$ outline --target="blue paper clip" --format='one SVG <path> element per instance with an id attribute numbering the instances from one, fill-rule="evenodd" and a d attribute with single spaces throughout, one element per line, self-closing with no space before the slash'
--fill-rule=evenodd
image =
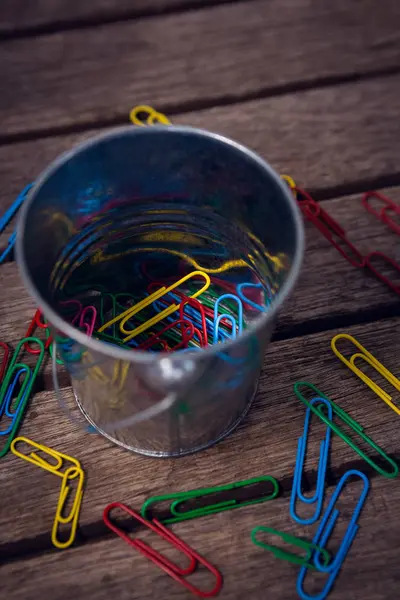
<path id="1" fill-rule="evenodd" d="M 297 592 L 303 600 L 324 600 L 330 591 L 345 559 L 353 541 L 359 528 L 357 522 L 369 490 L 369 481 L 365 474 L 357 470 L 349 470 L 343 475 L 336 488 L 333 494 L 312 542 L 322 548 L 326 546 L 328 540 L 333 530 L 340 512 L 334 506 L 348 478 L 353 475 L 360 477 L 364 483 L 362 491 L 338 551 L 334 559 L 326 567 L 319 559 L 319 552 L 314 552 L 314 564 L 320 572 L 328 573 L 329 576 L 324 588 L 319 594 L 312 596 L 306 593 L 303 589 L 304 578 L 307 572 L 307 568 L 303 566 L 300 570 L 297 581 Z"/>
<path id="2" fill-rule="evenodd" d="M 2 264 L 8 256 L 12 250 L 15 244 L 16 238 L 16 231 L 14 231 L 11 235 L 7 242 L 7 246 L 6 247 L 3 251 L 0 256 L 0 264 Z"/>
<path id="3" fill-rule="evenodd" d="M 14 216 L 21 206 L 25 199 L 27 194 L 33 185 L 33 183 L 30 183 L 21 191 L 17 198 L 10 207 L 0 219 L 0 233 L 2 232 Z"/>
<path id="4" fill-rule="evenodd" d="M 214 344 L 218 343 L 219 337 L 220 337 L 219 326 L 222 319 L 226 319 L 230 321 L 232 325 L 232 334 L 225 336 L 231 339 L 236 339 L 237 333 L 242 333 L 243 321 L 243 307 L 241 299 L 236 295 L 227 293 L 220 296 L 216 301 L 214 307 L 214 333 L 213 342 Z M 219 305 L 223 300 L 228 298 L 232 299 L 236 301 L 238 305 L 238 332 L 236 330 L 236 322 L 233 316 L 228 313 L 218 314 Z"/>
<path id="5" fill-rule="evenodd" d="M 239 283 L 236 288 L 237 294 L 244 304 L 246 304 L 252 307 L 261 312 L 266 312 L 268 307 L 272 300 L 272 296 L 270 288 L 267 289 L 269 298 L 265 306 L 260 305 L 254 302 L 245 296 L 243 292 L 243 288 L 249 288 L 264 289 L 265 292 L 265 289 L 262 283 L 249 283 L 245 282 L 243 283 Z"/>
<path id="6" fill-rule="evenodd" d="M 6 435 L 10 433 L 19 415 L 19 413 L 24 406 L 24 401 L 25 397 L 28 392 L 27 388 L 19 400 L 14 412 L 11 411 L 11 407 L 13 400 L 13 393 L 16 386 L 22 373 L 27 373 L 28 381 L 30 376 L 30 369 L 26 366 L 21 365 L 21 369 L 15 373 L 14 379 L 10 382 L 2 404 L 0 407 L 0 418 L 4 414 L 11 419 L 9 426 L 4 430 L 0 430 L 0 436 Z M 28 384 L 28 382 L 26 382 L 25 389 Z"/>
<path id="7" fill-rule="evenodd" d="M 326 431 L 325 440 L 322 440 L 320 446 L 320 455 L 317 476 L 316 493 L 311 497 L 305 497 L 301 490 L 302 476 L 307 449 L 307 441 L 308 437 L 310 420 L 312 411 L 309 407 L 306 412 L 303 435 L 298 440 L 298 444 L 294 474 L 293 484 L 290 502 L 290 514 L 293 520 L 301 524 L 307 525 L 312 524 L 319 519 L 322 509 L 324 497 L 325 479 L 328 461 L 331 433 L 331 428 L 327 426 Z M 302 503 L 311 504 L 317 503 L 314 515 L 309 518 L 301 518 L 296 513 L 296 502 L 299 499 Z M 310 401 L 311 406 L 317 403 L 325 404 L 328 410 L 328 418 L 332 420 L 332 407 L 328 399 L 316 397 Z"/>

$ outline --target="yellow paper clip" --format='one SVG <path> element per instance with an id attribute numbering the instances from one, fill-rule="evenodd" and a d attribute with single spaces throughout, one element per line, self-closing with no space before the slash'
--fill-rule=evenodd
<path id="1" fill-rule="evenodd" d="M 162 113 L 157 111 L 150 106 L 146 105 L 138 105 L 133 108 L 130 112 L 129 116 L 132 123 L 139 126 L 154 125 L 155 122 L 166 125 L 171 125 L 171 123 L 167 117 Z M 141 113 L 147 114 L 146 120 L 141 120 L 138 115 Z"/>
<path id="2" fill-rule="evenodd" d="M 12 453 L 18 457 L 23 459 L 58 476 L 63 478 L 66 473 L 61 471 L 64 465 L 64 461 L 72 462 L 74 466 L 68 468 L 80 469 L 81 466 L 78 460 L 70 456 L 43 445 L 37 443 L 23 436 L 18 436 L 12 441 L 10 446 Z M 19 442 L 24 442 L 29 445 L 46 454 L 55 460 L 56 464 L 54 465 L 44 459 L 35 452 L 31 452 L 28 454 L 24 454 L 17 449 L 16 446 Z"/>
<path id="3" fill-rule="evenodd" d="M 122 394 L 131 363 L 127 361 L 116 360 L 114 365 L 112 378 L 107 376 L 98 365 L 93 366 L 88 369 L 88 373 L 90 378 L 98 383 L 105 385 L 110 385 L 110 395 L 108 401 L 109 406 L 114 408 L 121 405 L 124 400 Z"/>
<path id="4" fill-rule="evenodd" d="M 351 335 L 345 334 L 339 334 L 331 339 L 331 347 L 336 356 L 363 381 L 397 414 L 400 415 L 400 410 L 392 401 L 392 397 L 373 381 L 354 364 L 357 359 L 363 360 L 371 366 L 398 391 L 400 391 L 400 380 L 396 377 L 387 369 Z M 343 356 L 336 347 L 336 342 L 340 339 L 345 339 L 353 343 L 360 351 L 355 353 L 348 359 Z"/>
<path id="5" fill-rule="evenodd" d="M 82 469 L 74 466 L 66 470 L 63 476 L 60 493 L 57 505 L 55 518 L 53 524 L 51 538 L 53 545 L 60 549 L 64 549 L 70 546 L 74 541 L 76 533 L 79 517 L 83 493 L 84 473 Z M 78 476 L 79 477 L 74 500 L 68 516 L 63 516 L 63 512 L 70 489 L 69 481 L 74 479 Z M 59 531 L 59 524 L 66 525 L 71 525 L 70 535 L 66 541 L 61 541 L 57 538 Z"/>
<path id="6" fill-rule="evenodd" d="M 297 187 L 295 182 L 291 176 L 285 174 L 281 174 L 281 179 L 285 181 L 288 185 L 290 188 L 295 199 L 297 200 L 297 194 L 296 187 Z"/>
<path id="7" fill-rule="evenodd" d="M 178 304 L 173 304 L 142 324 L 138 327 L 132 330 L 125 329 L 124 325 L 130 318 L 155 301 L 176 288 L 183 283 L 195 276 L 199 276 L 204 278 L 206 283 L 190 297 L 195 298 L 208 289 L 210 282 L 210 278 L 208 274 L 200 271 L 193 271 L 176 282 L 167 288 L 164 286 L 152 294 L 126 310 L 99 328 L 98 332 L 100 333 L 115 323 L 121 321 L 119 326 L 121 331 L 127 335 L 123 342 L 128 341 L 167 317 L 180 308 Z"/>

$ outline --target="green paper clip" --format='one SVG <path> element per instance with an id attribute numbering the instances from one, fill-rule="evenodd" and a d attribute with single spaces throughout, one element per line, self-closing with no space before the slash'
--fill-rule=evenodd
<path id="1" fill-rule="evenodd" d="M 319 552 L 323 557 L 325 567 L 328 566 L 330 559 L 330 555 L 327 550 L 307 541 L 287 533 L 279 531 L 269 527 L 263 526 L 256 526 L 251 532 L 251 539 L 254 544 L 273 553 L 278 558 L 307 568 L 316 569 L 316 566 L 310 562 L 314 552 Z M 302 557 L 297 554 L 284 550 L 274 545 L 267 544 L 256 539 L 256 536 L 259 531 L 270 533 L 279 537 L 284 541 L 296 547 L 306 550 L 306 556 Z"/>
<path id="2" fill-rule="evenodd" d="M 295 382 L 294 389 L 296 395 L 302 402 L 340 437 L 362 458 L 377 472 L 387 478 L 393 478 L 397 476 L 399 471 L 397 463 L 393 460 L 364 432 L 364 428 L 356 421 L 350 417 L 350 415 L 324 394 L 315 386 L 308 382 Z M 329 419 L 324 413 L 321 405 L 317 406 L 310 404 L 299 390 L 300 385 L 310 388 L 316 395 L 329 401 L 335 414 L 370 446 L 386 461 L 392 466 L 394 472 L 386 471 L 371 459 L 364 451 L 357 447 L 355 443 L 339 426 Z"/>
<path id="3" fill-rule="evenodd" d="M 15 378 L 15 370 L 22 368 L 28 373 L 22 384 L 18 394 L 16 403 L 18 415 L 13 419 L 12 428 L 4 445 L 0 450 L 0 458 L 4 457 L 8 451 L 18 429 L 26 408 L 27 403 L 30 397 L 33 385 L 43 361 L 45 350 L 43 342 L 35 337 L 27 337 L 20 340 L 17 345 L 0 388 L 0 414 L 7 411 L 7 394 L 13 375 Z M 17 359 L 23 345 L 28 342 L 33 342 L 37 343 L 40 349 L 35 367 L 33 373 L 31 368 L 23 363 L 17 362 Z"/>
<path id="4" fill-rule="evenodd" d="M 245 480 L 226 485 L 199 489 L 186 492 L 169 494 L 151 497 L 145 501 L 141 509 L 142 518 L 149 519 L 148 512 L 149 506 L 157 502 L 173 500 L 170 507 L 170 511 L 174 516 L 166 519 L 158 520 L 165 524 L 169 524 L 220 512 L 227 510 L 264 502 L 276 498 L 279 492 L 279 485 L 276 479 L 271 476 L 262 476 Z M 208 495 L 237 489 L 256 484 L 265 481 L 270 482 L 274 488 L 272 492 L 259 498 L 242 502 L 232 499 L 189 510 L 184 512 L 177 510 L 180 504 L 190 499 L 197 499 Z"/>

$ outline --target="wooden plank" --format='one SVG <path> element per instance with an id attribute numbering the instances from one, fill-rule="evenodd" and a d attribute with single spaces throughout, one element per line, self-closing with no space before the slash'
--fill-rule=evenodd
<path id="1" fill-rule="evenodd" d="M 400 86 L 400 75 L 373 81 L 356 83 L 242 103 L 236 105 L 180 114 L 173 117 L 174 123 L 204 128 L 230 137 L 258 152 L 279 172 L 290 173 L 300 185 L 309 189 L 333 188 L 339 186 L 343 189 L 348 185 L 364 180 L 382 179 L 398 173 L 396 154 L 398 142 L 397 117 Z M 2 193 L 0 199 L 1 210 L 5 210 L 24 187 L 38 176 L 51 161 L 80 142 L 104 130 L 97 129 L 83 133 L 52 137 L 0 146 L 0 176 L 2 183 Z M 126 106 L 126 124 L 128 124 L 128 108 L 133 102 Z"/>
<path id="2" fill-rule="evenodd" d="M 53 394 L 49 392 L 39 394 L 31 401 L 21 434 L 77 457 L 81 462 L 88 476 L 80 521 L 82 539 L 97 537 L 103 531 L 100 522 L 103 507 L 112 500 L 124 500 L 138 507 L 150 495 L 227 483 L 264 474 L 274 475 L 281 483 L 285 491 L 289 492 L 298 439 L 303 430 L 304 408 L 293 392 L 293 383 L 297 380 L 311 381 L 336 401 L 366 428 L 367 433 L 389 453 L 398 454 L 398 424 L 393 412 L 347 369 L 341 363 L 330 350 L 330 338 L 342 331 L 353 335 L 391 371 L 399 377 L 398 361 L 400 341 L 397 333 L 400 319 L 389 319 L 375 323 L 317 334 L 271 344 L 267 352 L 256 401 L 248 416 L 236 432 L 219 444 L 203 452 L 175 460 L 161 460 L 145 458 L 122 450 L 101 437 L 87 434 L 68 422 L 55 403 Z M 9 454 L 2 461 L 1 477 L 2 497 L 7 499 L 7 510 L 0 511 L 1 542 L 0 557 L 9 560 L 21 551 L 20 539 L 31 538 L 30 543 L 37 551 L 51 547 L 49 534 L 59 490 L 55 477 Z M 373 471 L 345 444 L 336 436 L 332 440 L 331 459 L 331 484 L 350 464 L 374 476 Z M 324 427 L 318 423 L 313 426 L 306 471 L 311 488 L 315 481 L 320 441 Z"/>
<path id="3" fill-rule="evenodd" d="M 367 271 L 352 267 L 329 243 L 312 224 L 306 223 L 307 246 L 303 268 L 297 285 L 292 296 L 284 306 L 279 317 L 277 331 L 278 335 L 289 335 L 293 329 L 321 328 L 325 326 L 324 321 L 331 323 L 338 319 L 360 318 L 363 313 L 371 318 L 374 313 L 398 314 L 398 296 Z M 376 250 L 380 250 L 400 262 L 400 246 L 396 242 L 396 235 L 363 209 L 358 196 L 350 196 L 322 202 L 324 207 L 348 232 L 349 238 L 363 254 Z M 34 312 L 34 303 L 25 290 L 19 276 L 16 263 L 7 263 L 0 268 L 0 282 L 7 291 L 0 299 L 0 318 L 2 339 L 13 346 L 24 336 Z M 380 190 L 400 203 L 400 187 Z"/>
<path id="4" fill-rule="evenodd" d="M 5 0 L 2 5 L 2 11 L 0 17 L 0 40 L 3 34 L 16 34 L 20 35 L 27 31 L 41 31 L 51 28 L 68 28 L 74 26 L 96 24 L 100 22 L 113 21 L 147 15 L 158 14 L 166 12 L 191 9 L 226 2 L 226 0 L 120 0 L 117 4 L 112 0 L 95 0 L 91 2 L 71 2 L 67 0 L 40 0 L 33 5 L 22 0 Z"/>
<path id="5" fill-rule="evenodd" d="M 58 600 L 66 600 L 72 596 L 89 600 L 107 600 L 111 596 L 126 600 L 130 598 L 147 600 L 160 596 L 175 599 L 185 599 L 191 597 L 185 589 L 116 537 L 112 536 L 89 546 L 78 547 L 62 553 L 55 552 L 0 566 L 4 597 L 34 600 L 50 596 Z M 315 528 L 297 526 L 289 517 L 289 498 L 281 498 L 266 504 L 244 508 L 239 511 L 229 511 L 172 526 L 174 532 L 221 570 L 224 580 L 220 597 L 233 600 L 247 596 L 257 600 L 263 600 L 268 589 L 268 596 L 277 600 L 294 600 L 298 597 L 296 593 L 296 581 L 299 567 L 279 560 L 250 542 L 250 531 L 261 524 L 312 540 Z M 398 586 L 398 563 L 397 552 L 400 524 L 393 507 L 400 496 L 399 481 L 372 480 L 372 487 L 359 520 L 359 529 L 333 590 L 329 596 L 330 600 L 360 600 L 386 600 L 396 597 Z M 336 553 L 360 492 L 360 482 L 355 480 L 346 487 L 338 505 L 341 512 L 329 548 Z M 141 531 L 134 534 L 181 564 L 185 564 L 178 553 L 154 535 Z M 307 573 L 305 590 L 312 595 L 320 593 L 326 578 Z M 212 589 L 213 577 L 202 569 L 189 580 L 203 589 Z M 276 538 L 264 537 L 266 541 L 277 542 Z M 129 494 L 120 499 L 130 502 Z"/>
<path id="6" fill-rule="evenodd" d="M 226 103 L 296 87 L 346 78 L 353 78 L 384 71 L 398 70 L 399 60 L 399 42 L 397 33 L 400 5 L 396 0 L 382 0 L 379 7 L 370 0 L 350 3 L 345 0 L 333 3 L 311 3 L 307 0 L 255 1 L 217 6 L 199 11 L 97 27 L 89 30 L 78 30 L 4 43 L 2 50 L 2 93 L 0 99 L 0 115 L 3 135 L 40 131 L 54 127 L 105 122 L 124 121 L 130 107 L 135 104 L 150 103 L 162 108 L 174 107 L 176 113 L 181 105 L 203 106 L 219 102 Z M 316 115 L 310 108 L 309 120 Z M 386 115 L 384 106 L 379 115 Z"/>

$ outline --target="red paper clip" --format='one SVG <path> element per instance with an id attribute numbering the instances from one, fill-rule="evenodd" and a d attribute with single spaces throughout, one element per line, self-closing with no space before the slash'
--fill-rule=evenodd
<path id="1" fill-rule="evenodd" d="M 222 586 L 222 577 L 218 570 L 209 563 L 194 550 L 171 532 L 155 518 L 150 521 L 145 520 L 141 515 L 120 502 L 113 502 L 104 509 L 103 519 L 107 527 L 115 533 L 129 545 L 135 548 L 174 579 L 183 585 L 193 593 L 204 598 L 216 595 L 220 590 Z M 119 508 L 161 537 L 165 539 L 175 547 L 186 555 L 190 560 L 190 565 L 185 570 L 175 564 L 141 540 L 133 539 L 116 525 L 112 523 L 109 516 L 110 511 L 115 508 Z M 182 576 L 193 573 L 198 563 L 203 564 L 217 579 L 214 589 L 209 592 L 203 592 L 185 580 Z"/>
<path id="2" fill-rule="evenodd" d="M 180 318 L 166 326 L 162 330 L 155 334 L 154 334 L 144 342 L 137 347 L 137 349 L 144 350 L 151 348 L 155 344 L 160 342 L 164 350 L 168 350 L 168 348 L 168 346 L 165 341 L 161 339 L 162 334 L 163 334 L 170 329 L 180 325 L 182 334 L 182 342 L 180 342 L 169 350 L 176 350 L 182 348 L 182 347 L 187 348 L 187 344 L 192 338 L 195 332 L 195 329 L 192 323 L 188 321 L 183 318 Z"/>
<path id="3" fill-rule="evenodd" d="M 365 209 L 390 227 L 396 234 L 400 235 L 400 225 L 389 216 L 390 212 L 400 216 L 400 206 L 386 196 L 375 191 L 370 191 L 363 194 L 362 203 Z M 379 211 L 374 209 L 369 202 L 370 197 L 376 199 L 383 203 L 384 206 Z"/>
<path id="4" fill-rule="evenodd" d="M 400 295 L 400 284 L 395 284 L 389 279 L 374 267 L 371 263 L 371 258 L 378 258 L 382 259 L 392 267 L 400 274 L 400 265 L 395 261 L 383 253 L 378 251 L 370 252 L 366 257 L 366 266 L 373 272 L 375 276 L 391 288 L 395 292 Z"/>
<path id="5" fill-rule="evenodd" d="M 202 327 L 202 331 L 196 328 L 196 332 L 200 340 L 200 344 L 203 348 L 208 345 L 208 339 L 206 317 L 204 307 L 196 298 L 187 297 L 186 295 L 180 294 L 182 298 L 182 302 L 180 304 L 180 319 L 184 321 L 185 317 L 184 308 L 186 304 L 198 310 L 200 314 Z"/>
<path id="6" fill-rule="evenodd" d="M 320 205 L 313 199 L 309 193 L 296 186 L 292 189 L 296 192 L 298 204 L 302 212 L 304 217 L 308 220 L 319 216 L 320 212 Z"/>
<path id="7" fill-rule="evenodd" d="M 299 201 L 300 206 L 302 206 L 302 202 L 306 212 L 306 218 L 314 224 L 326 238 L 338 251 L 347 261 L 355 267 L 362 268 L 366 265 L 365 259 L 362 255 L 347 238 L 344 229 L 318 204 L 314 201 L 310 195 L 303 190 L 296 187 L 296 192 L 306 196 L 307 200 L 303 201 Z M 334 238 L 334 236 L 340 239 L 355 256 L 357 260 L 350 255 L 345 250 Z"/>
<path id="8" fill-rule="evenodd" d="M 0 341 L 0 345 L 4 350 L 3 358 L 2 361 L 0 369 L 0 383 L 2 382 L 5 372 L 7 368 L 10 354 L 10 351 L 8 345 L 4 342 Z"/>
<path id="9" fill-rule="evenodd" d="M 382 211 L 382 221 L 389 226 L 392 230 L 392 231 L 398 235 L 400 235 L 400 224 L 393 220 L 388 214 L 390 212 L 395 212 L 393 213 L 400 216 L 400 206 L 399 208 L 395 210 L 390 207 L 385 207 Z"/>
<path id="10" fill-rule="evenodd" d="M 46 329 L 48 328 L 48 324 L 43 320 L 42 322 L 41 317 L 42 319 L 43 315 L 39 308 L 36 312 L 34 317 L 36 322 L 37 327 L 44 329 Z"/>
<path id="11" fill-rule="evenodd" d="M 26 333 L 24 337 L 31 337 L 34 331 L 38 326 L 44 329 L 44 327 L 40 320 L 42 315 L 40 309 L 37 309 L 33 317 Z M 36 349 L 31 346 L 29 342 L 25 342 L 24 345 L 25 350 L 31 354 L 38 355 L 41 351 L 40 349 Z M 45 349 L 48 349 L 51 343 L 52 339 L 50 336 L 45 343 Z"/>

